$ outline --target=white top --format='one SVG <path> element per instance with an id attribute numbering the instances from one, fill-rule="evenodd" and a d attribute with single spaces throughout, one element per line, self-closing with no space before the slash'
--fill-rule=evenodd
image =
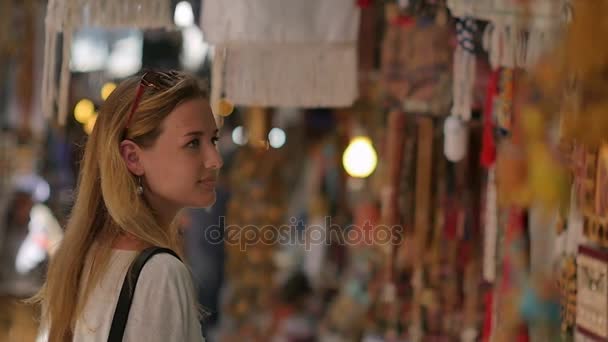
<path id="1" fill-rule="evenodd" d="M 190 272 L 182 262 L 170 254 L 155 254 L 144 266 L 138 280 L 124 335 L 123 342 L 135 341 L 158 342 L 174 341 L 195 342 L 204 341 L 199 320 L 194 288 Z M 73 341 L 106 342 L 121 288 L 127 269 L 136 255 L 136 251 L 113 250 L 107 272 L 92 291 L 82 314 L 76 324 Z"/>

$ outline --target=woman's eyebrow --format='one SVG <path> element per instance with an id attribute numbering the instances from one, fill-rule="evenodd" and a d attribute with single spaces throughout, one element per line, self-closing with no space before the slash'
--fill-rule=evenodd
<path id="1" fill-rule="evenodd" d="M 192 131 L 185 134 L 184 136 L 202 136 L 204 135 L 204 131 L 196 130 L 198 131 Z M 219 129 L 217 129 L 214 131 L 214 135 L 217 135 L 219 133 Z"/>
<path id="2" fill-rule="evenodd" d="M 183 135 L 186 136 L 200 136 L 204 135 L 204 132 L 202 131 L 193 131 L 189 132 Z"/>

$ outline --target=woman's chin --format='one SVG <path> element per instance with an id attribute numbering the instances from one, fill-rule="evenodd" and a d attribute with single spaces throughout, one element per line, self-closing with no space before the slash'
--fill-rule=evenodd
<path id="1" fill-rule="evenodd" d="M 210 207 L 215 203 L 216 199 L 216 195 L 215 191 L 211 191 L 209 192 L 204 194 L 200 194 L 187 206 L 191 207 L 200 208 L 205 208 Z"/>

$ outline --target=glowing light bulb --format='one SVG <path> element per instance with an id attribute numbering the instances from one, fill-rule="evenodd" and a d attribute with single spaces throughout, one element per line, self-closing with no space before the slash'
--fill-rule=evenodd
<path id="1" fill-rule="evenodd" d="M 245 134 L 244 135 L 244 130 L 242 126 L 238 126 L 233 130 L 232 135 L 232 139 L 234 143 L 241 146 L 247 144 L 248 140 Z"/>
<path id="2" fill-rule="evenodd" d="M 268 137 L 269 142 L 270 146 L 277 149 L 282 147 L 285 144 L 286 140 L 286 134 L 282 129 L 278 128 L 274 128 L 270 130 Z"/>
<path id="3" fill-rule="evenodd" d="M 344 168 L 349 175 L 356 178 L 365 178 L 372 174 L 376 169 L 378 160 L 376 152 L 369 137 L 361 136 L 357 136 L 352 139 L 349 145 L 344 152 L 342 160 Z"/>
<path id="4" fill-rule="evenodd" d="M 84 124 L 89 121 L 89 120 L 94 113 L 94 106 L 93 102 L 87 99 L 81 99 L 76 105 L 74 109 L 74 117 L 79 123 Z"/>

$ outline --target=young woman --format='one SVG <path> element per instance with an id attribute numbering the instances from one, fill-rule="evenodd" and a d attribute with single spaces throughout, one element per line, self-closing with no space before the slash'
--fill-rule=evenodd
<path id="1" fill-rule="evenodd" d="M 49 341 L 108 341 L 121 288 L 129 267 L 141 251 L 156 246 L 170 249 L 181 255 L 178 229 L 173 220 L 183 207 L 207 207 L 214 204 L 216 176 L 223 163 L 216 147 L 218 131 L 206 94 L 195 78 L 182 73 L 152 71 L 123 81 L 101 107 L 94 129 L 87 142 L 82 162 L 75 204 L 63 240 L 50 263 L 45 286 L 37 297 L 43 308 L 43 323 L 48 331 Z M 123 341 L 202 341 L 198 310 L 190 272 L 182 262 L 171 254 L 163 253 L 151 256 L 139 276 L 124 329 Z"/>

